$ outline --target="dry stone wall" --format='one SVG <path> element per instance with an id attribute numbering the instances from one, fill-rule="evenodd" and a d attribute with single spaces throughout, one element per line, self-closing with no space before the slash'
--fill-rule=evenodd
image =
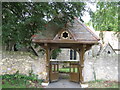
<path id="1" fill-rule="evenodd" d="M 38 57 L 34 57 L 28 54 L 23 53 L 23 52 L 16 53 L 12 52 L 14 53 L 3 53 L 3 58 L 0 63 L 0 66 L 3 68 L 0 68 L 2 72 L 0 72 L 0 75 L 5 74 L 12 74 L 17 72 L 18 71 L 20 72 L 18 73 L 29 75 L 29 74 L 32 70 L 34 74 L 39 76 L 38 77 L 38 78 L 43 79 L 47 78 L 46 77 L 46 72 L 45 67 L 46 69 L 45 55 L 41 55 L 38 59 Z M 120 75 L 118 73 L 118 57 L 117 53 L 116 55 L 109 55 L 111 56 L 103 55 L 93 57 L 88 55 L 88 52 L 86 52 L 85 57 L 84 67 L 83 72 L 84 80 L 85 82 L 90 81 L 92 81 L 96 79 L 97 80 L 107 80 L 118 81 L 118 77 L 120 77 Z"/>
<path id="2" fill-rule="evenodd" d="M 45 66 L 45 60 L 44 56 L 38 57 L 40 58 L 30 55 L 29 53 L 17 52 L 4 52 L 2 56 L 3 56 L 1 61 L 0 64 L 1 68 L 2 66 L 1 70 L 2 68 L 0 75 L 7 74 L 13 74 L 17 72 L 18 70 L 20 74 L 30 75 L 28 74 L 32 72 L 32 73 L 39 76 L 38 77 L 38 78 L 43 79 L 45 79 L 46 75 L 45 77 L 46 73 Z"/>
<path id="3" fill-rule="evenodd" d="M 85 56 L 84 68 L 83 70 L 84 80 L 85 82 L 89 81 L 98 80 L 108 80 L 115 81 L 119 81 L 118 77 L 120 77 L 118 73 L 118 55 L 116 54 L 117 55 L 106 56 L 102 55 L 94 57 L 87 57 Z"/>

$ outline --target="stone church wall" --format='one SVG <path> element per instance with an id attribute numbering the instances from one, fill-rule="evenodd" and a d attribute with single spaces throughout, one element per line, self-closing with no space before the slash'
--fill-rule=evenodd
<path id="1" fill-rule="evenodd" d="M 57 57 L 58 60 L 70 60 L 70 49 L 61 49 L 61 53 L 59 53 L 59 55 Z M 76 54 L 76 60 L 79 60 L 79 55 L 77 51 Z"/>

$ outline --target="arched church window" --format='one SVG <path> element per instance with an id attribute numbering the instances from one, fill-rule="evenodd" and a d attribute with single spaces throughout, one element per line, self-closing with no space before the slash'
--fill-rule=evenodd
<path id="1" fill-rule="evenodd" d="M 70 52 L 70 60 L 76 60 L 76 55 L 77 57 L 76 51 L 71 49 Z"/>

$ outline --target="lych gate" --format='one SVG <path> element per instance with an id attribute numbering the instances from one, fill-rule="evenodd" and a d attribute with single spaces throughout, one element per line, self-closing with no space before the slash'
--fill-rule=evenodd
<path id="1" fill-rule="evenodd" d="M 46 55 L 46 69 L 47 75 L 46 80 L 45 82 L 47 83 L 58 79 L 59 75 L 59 71 L 58 73 L 59 68 L 59 64 L 53 60 L 55 62 L 50 61 L 50 56 L 53 50 L 59 48 L 67 48 L 72 49 L 78 52 L 79 54 L 79 61 L 75 62 L 70 61 L 70 81 L 80 82 L 82 83 L 84 82 L 82 74 L 82 72 L 84 65 L 84 55 L 85 51 L 89 50 L 91 47 L 93 45 L 98 43 L 99 39 L 94 33 L 81 22 L 76 18 L 75 18 L 73 23 L 72 24 L 70 23 L 65 24 L 64 27 L 60 27 L 55 24 L 55 23 L 51 21 L 46 27 L 47 30 L 43 30 L 32 37 L 32 42 L 37 43 L 42 47 L 45 49 Z M 75 72 L 75 70 L 77 67 L 77 72 Z"/>

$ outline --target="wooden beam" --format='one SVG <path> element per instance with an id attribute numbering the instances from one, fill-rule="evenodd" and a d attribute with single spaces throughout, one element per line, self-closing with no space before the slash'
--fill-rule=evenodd
<path id="1" fill-rule="evenodd" d="M 39 39 L 32 39 L 32 42 L 37 43 L 56 43 L 54 44 L 59 43 L 63 44 L 66 43 L 72 43 L 77 44 L 75 43 L 82 44 L 98 44 L 98 40 L 50 40 L 46 39 L 48 40 L 43 39 L 45 40 Z"/>
<path id="2" fill-rule="evenodd" d="M 93 45 L 86 45 L 86 50 L 84 51 L 90 50 L 92 46 Z"/>

